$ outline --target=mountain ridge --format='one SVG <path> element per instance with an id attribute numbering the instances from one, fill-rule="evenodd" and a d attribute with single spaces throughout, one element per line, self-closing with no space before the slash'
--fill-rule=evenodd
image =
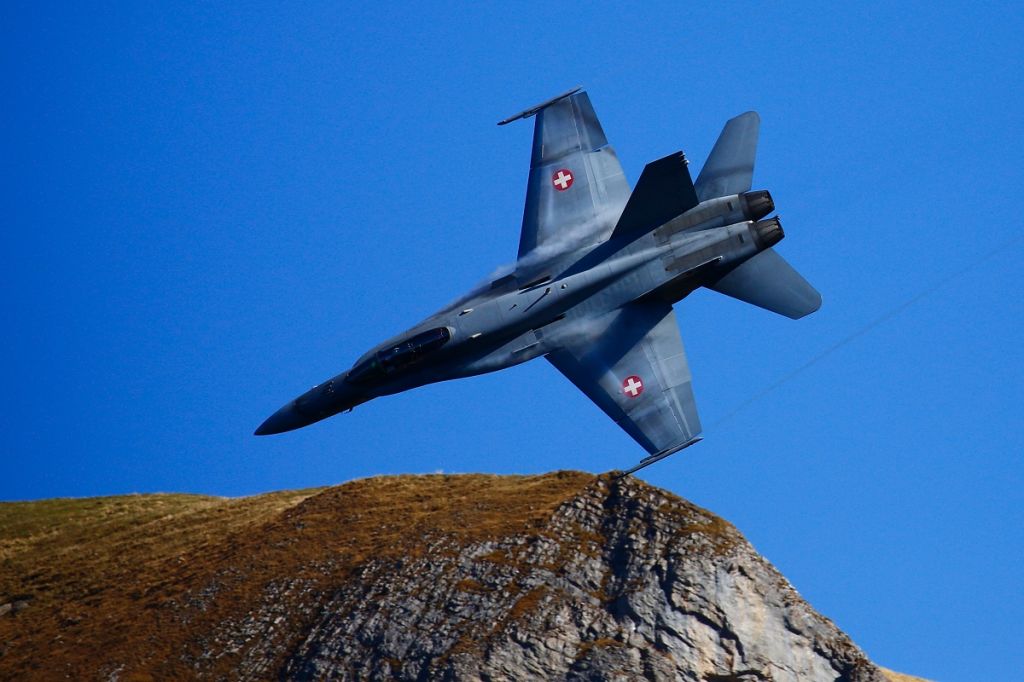
<path id="1" fill-rule="evenodd" d="M 621 679 L 617 675 L 696 680 L 815 679 L 886 680 L 883 673 L 827 619 L 817 614 L 730 524 L 700 507 L 634 479 L 572 471 L 535 476 L 455 475 L 396 476 L 361 479 L 338 486 L 234 498 L 166 494 L 0 503 L 0 605 L 12 607 L 0 617 L 0 676 L 45 679 L 61 673 L 86 678 L 145 680 L 202 676 L 220 679 L 317 679 L 331 675 L 346 679 L 492 679 L 546 676 L 570 679 Z"/>

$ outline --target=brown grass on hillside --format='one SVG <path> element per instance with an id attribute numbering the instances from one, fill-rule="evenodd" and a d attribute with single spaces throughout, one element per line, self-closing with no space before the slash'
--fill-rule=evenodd
<path id="1" fill-rule="evenodd" d="M 420 555 L 435 542 L 497 539 L 542 528 L 555 509 L 594 481 L 593 474 L 560 472 L 540 476 L 446 475 L 380 477 L 355 481 L 331 488 L 281 492 L 235 499 L 189 495 L 144 495 L 0 504 L 0 605 L 28 601 L 26 608 L 0 616 L 0 679 L 91 679 L 109 676 L 116 661 L 122 680 L 187 679 L 195 675 L 186 658 L 202 656 L 206 648 L 202 638 L 264 599 L 271 584 L 292 581 L 314 591 L 340 582 L 371 560 L 401 562 Z M 727 547 L 739 535 L 730 525 L 711 515 L 709 523 L 681 527 Z M 543 587 L 520 593 L 512 617 L 524 615 L 547 596 Z M 237 659 L 227 654 L 213 664 L 212 677 L 230 677 Z M 582 551 L 599 551 L 602 537 L 580 532 Z M 498 550 L 480 559 L 513 565 L 517 558 Z M 301 632 L 303 614 L 286 608 L 294 631 Z M 924 682 L 917 678 L 885 671 L 893 682 Z M 457 587 L 471 593 L 483 586 L 466 578 Z M 597 639 L 587 647 L 620 646 L 616 640 Z M 468 640 L 455 647 L 468 648 L 476 644 Z"/>
<path id="2" fill-rule="evenodd" d="M 349 573 L 371 559 L 402 559 L 419 554 L 426 545 L 448 536 L 464 541 L 499 537 L 540 527 L 560 503 L 581 491 L 595 477 L 580 472 L 562 472 L 540 476 L 442 475 L 371 478 L 325 489 L 290 491 L 237 499 L 184 495 L 148 495 L 0 504 L 0 604 L 31 595 L 27 609 L 0 618 L 0 679 L 51 678 L 59 673 L 92 678 L 104 671 L 103 661 L 125 662 L 122 677 L 169 679 L 188 675 L 182 653 L 201 654 L 201 643 L 194 642 L 194 633 L 211 631 L 216 624 L 242 613 L 274 579 L 304 579 L 314 584 Z M 231 671 L 231 660 L 220 661 L 222 672 Z"/>

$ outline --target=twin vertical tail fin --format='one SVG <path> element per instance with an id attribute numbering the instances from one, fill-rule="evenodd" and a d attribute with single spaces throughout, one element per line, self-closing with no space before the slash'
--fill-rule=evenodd
<path id="1" fill-rule="evenodd" d="M 636 238 L 656 228 L 698 205 L 699 201 L 687 167 L 688 162 L 682 152 L 678 152 L 647 164 L 635 186 L 612 234 L 612 238 Z"/>
<path id="2" fill-rule="evenodd" d="M 700 201 L 749 191 L 751 187 L 759 133 L 760 119 L 756 112 L 750 111 L 729 120 L 724 127 L 694 185 Z"/>
<path id="3" fill-rule="evenodd" d="M 820 309 L 822 296 L 772 248 L 760 252 L 706 287 L 723 294 L 793 319 L 798 319 Z M 751 187 L 761 118 L 752 110 L 730 120 L 726 124 L 694 185 L 699 201 L 750 191 Z"/>
<path id="4" fill-rule="evenodd" d="M 709 199 L 748 191 L 751 185 L 759 128 L 759 118 L 757 112 L 748 112 L 728 121 L 696 182 L 692 181 L 687 167 L 688 162 L 681 151 L 647 164 L 635 186 L 612 234 L 613 238 L 627 238 L 640 236 Z"/>

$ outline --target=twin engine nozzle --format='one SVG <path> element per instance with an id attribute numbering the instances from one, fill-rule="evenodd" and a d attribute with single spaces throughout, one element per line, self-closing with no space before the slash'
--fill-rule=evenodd
<path id="1" fill-rule="evenodd" d="M 767 249 L 781 241 L 785 235 L 778 217 L 773 217 L 768 219 L 757 221 L 751 228 L 755 239 L 762 249 Z"/>
<path id="2" fill-rule="evenodd" d="M 745 216 L 750 220 L 758 220 L 769 214 L 775 210 L 775 204 L 769 192 L 765 190 L 751 191 L 742 194 L 741 199 Z"/>
<path id="3" fill-rule="evenodd" d="M 775 210 L 775 204 L 769 192 L 765 190 L 745 192 L 741 196 L 744 213 L 749 220 L 756 221 L 751 230 L 760 248 L 767 249 L 782 240 L 784 235 L 779 218 L 775 217 L 764 220 L 760 220 Z"/>

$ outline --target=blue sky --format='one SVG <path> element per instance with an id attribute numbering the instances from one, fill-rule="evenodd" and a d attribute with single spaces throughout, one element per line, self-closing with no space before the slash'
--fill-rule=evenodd
<path id="1" fill-rule="evenodd" d="M 8 310 L 1 342 L 6 384 L 0 500 L 172 490 L 237 495 L 399 472 L 541 472 L 565 467 L 600 472 L 633 464 L 643 453 L 543 360 L 491 375 L 385 398 L 299 432 L 266 439 L 250 435 L 267 415 L 306 388 L 340 371 L 374 343 L 411 325 L 515 256 L 533 122 L 497 127 L 495 121 L 576 84 L 585 85 L 632 182 L 646 162 L 683 148 L 698 169 L 727 117 L 754 108 L 763 117 L 755 187 L 771 189 L 788 234 L 778 250 L 823 292 L 823 309 L 796 323 L 710 292 L 698 292 L 677 306 L 706 432 L 705 442 L 642 473 L 644 477 L 732 520 L 807 598 L 883 665 L 942 680 L 973 680 L 981 670 L 1024 670 L 1019 566 L 1024 558 L 1021 257 L 1022 13 L 964 3 L 709 5 L 476 5 L 447 10 L 419 4 L 357 9 L 328 4 L 247 7 L 143 3 L 70 7 L 7 3 L 0 9 L 3 172 L 2 282 Z"/>

